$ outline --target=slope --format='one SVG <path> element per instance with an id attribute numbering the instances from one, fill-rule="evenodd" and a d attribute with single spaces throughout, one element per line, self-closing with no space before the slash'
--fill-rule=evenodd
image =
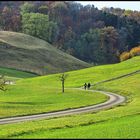
<path id="1" fill-rule="evenodd" d="M 138 56 L 123 62 L 115 64 L 105 65 L 97 66 L 83 69 L 72 71 L 67 72 L 68 76 L 66 81 L 65 83 L 66 87 L 82 87 L 85 82 L 89 82 L 94 85 L 95 84 L 99 82 L 104 81 L 109 79 L 113 79 L 117 77 L 122 77 L 120 76 L 128 74 L 134 72 L 135 72 L 140 70 L 140 56 Z M 22 83 L 32 82 L 39 85 L 41 84 L 50 83 L 48 86 L 51 87 L 58 87 L 60 86 L 60 82 L 57 77 L 58 77 L 59 74 L 52 74 L 54 75 L 40 76 L 35 78 L 25 79 L 27 80 L 22 80 Z"/>
<path id="2" fill-rule="evenodd" d="M 14 32 L 4 31 L 0 31 L 0 58 L 0 66 L 10 68 L 15 68 L 19 70 L 27 71 L 39 74 L 41 75 L 51 73 L 55 73 L 73 70 L 79 69 L 91 66 L 91 65 L 63 52 L 57 49 L 50 44 L 42 40 L 25 34 Z"/>
<path id="3" fill-rule="evenodd" d="M 51 74 L 53 75 L 34 77 L 36 78 L 30 78 L 19 80 L 18 80 L 14 86 L 8 86 L 9 90 L 6 91 L 6 94 L 0 94 L 0 96 L 2 104 L 1 106 L 5 105 L 5 107 L 2 114 L 5 114 L 2 116 L 13 116 L 16 114 L 20 114 L 21 112 L 25 114 L 31 114 L 45 112 L 57 110 L 61 110 L 67 107 L 67 103 L 69 107 L 71 106 L 75 106 L 75 102 L 78 106 L 80 102 L 81 107 L 85 102 L 88 106 L 90 102 L 91 104 L 89 105 L 93 105 L 92 104 L 95 99 L 91 99 L 91 102 L 85 98 L 85 100 L 81 100 L 83 99 L 83 95 L 79 94 L 80 93 L 76 94 L 77 91 L 75 91 L 72 89 L 67 89 L 65 94 L 63 95 L 57 93 L 61 93 L 61 82 L 58 77 L 61 74 Z M 128 73 L 135 71 L 139 69 L 140 69 L 140 57 L 134 57 L 134 58 L 124 62 L 118 64 L 108 65 L 93 67 L 85 69 L 68 72 L 68 76 L 65 82 L 65 86 L 68 88 L 69 87 L 81 87 L 84 83 L 84 81 L 88 81 L 92 83 L 95 82 L 101 81 L 105 79 L 109 79 L 115 77 Z M 9 101 L 11 107 L 13 106 L 17 109 L 16 110 L 9 108 Z M 28 106 L 27 110 L 23 109 L 26 104 Z M 37 106 L 38 107 L 33 110 L 32 105 L 33 105 L 33 107 Z M 97 98 L 99 98 L 99 103 L 101 100 L 101 96 Z M 10 111 L 6 112 L 5 113 L 5 108 Z M 17 104 L 19 109 L 16 108 Z M 77 102 L 77 98 L 79 102 Z M 15 111 L 14 113 L 12 112 Z"/>
<path id="4" fill-rule="evenodd" d="M 122 95 L 127 98 L 127 102 L 119 106 L 114 108 L 101 111 L 94 113 L 90 113 L 77 115 L 58 118 L 41 120 L 37 121 L 26 122 L 1 126 L 1 137 L 16 137 L 25 138 L 29 137 L 36 138 L 40 137 L 51 138 L 63 138 L 67 137 L 78 138 L 83 138 L 84 132 L 88 133 L 85 136 L 89 136 L 89 138 L 100 138 L 104 137 L 111 138 L 133 138 L 131 137 L 139 138 L 139 118 L 140 110 L 139 106 L 140 94 L 139 95 L 140 87 L 139 85 L 140 81 L 140 73 L 136 73 L 136 74 L 100 84 L 92 88 L 102 90 L 111 91 Z M 97 82 L 103 80 L 108 79 L 139 70 L 140 68 L 140 57 L 138 56 L 124 62 L 117 64 L 101 66 L 75 71 L 69 72 L 69 77 L 67 80 L 66 85 L 68 88 L 71 84 L 75 87 L 81 86 L 82 82 L 84 81 L 79 79 L 90 80 L 94 77 L 93 81 Z M 41 87 L 46 83 L 49 88 L 54 90 L 60 88 L 61 84 L 56 80 L 58 75 L 56 74 L 46 76 L 42 76 L 37 78 L 33 78 L 17 81 L 17 90 L 21 86 L 28 87 L 28 91 L 23 92 L 28 95 L 29 91 L 36 88 Z M 10 94 L 14 95 L 15 87 L 10 87 Z M 78 77 L 78 81 L 74 81 L 75 73 Z M 70 94 L 65 94 L 66 97 L 71 98 Z M 78 103 L 84 100 L 77 100 L 77 104 Z M 113 127 L 113 131 L 108 131 L 111 129 L 108 129 Z M 6 95 L 1 94 L 1 99 L 3 95 L 7 98 Z M 79 133 L 80 129 L 83 133 Z M 94 98 L 95 101 L 99 98 Z M 70 133 L 70 131 L 71 135 L 65 135 Z M 24 94 L 22 93 L 21 91 L 20 95 Z M 8 107 L 8 104 L 4 107 Z M 93 133 L 95 129 L 96 133 Z M 34 96 L 36 95 L 34 92 Z"/>

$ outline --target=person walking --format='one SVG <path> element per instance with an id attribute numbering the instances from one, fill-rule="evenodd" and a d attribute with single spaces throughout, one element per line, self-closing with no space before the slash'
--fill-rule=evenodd
<path id="1" fill-rule="evenodd" d="M 84 88 L 86 91 L 87 85 L 87 83 L 84 84 Z"/>
<path id="2" fill-rule="evenodd" d="M 87 86 L 89 91 L 91 84 L 89 82 Z"/>

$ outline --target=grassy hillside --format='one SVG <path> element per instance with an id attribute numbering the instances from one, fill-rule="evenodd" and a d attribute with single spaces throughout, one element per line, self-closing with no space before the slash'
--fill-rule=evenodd
<path id="1" fill-rule="evenodd" d="M 18 85 L 16 88 L 13 84 L 9 90 L 4 93 L 5 92 L 0 91 L 0 118 L 15 116 L 27 115 L 41 113 L 50 112 L 59 110 L 63 110 L 72 108 L 76 108 L 86 106 L 97 104 L 105 101 L 108 99 L 107 96 L 97 92 L 93 94 L 93 92 L 90 92 L 68 89 L 65 90 L 65 94 L 64 92 L 63 95 L 60 88 L 50 88 L 45 85 L 39 86 L 33 84 L 29 86 Z"/>
<path id="2" fill-rule="evenodd" d="M 94 100 L 98 102 L 100 102 L 105 101 L 105 100 L 104 96 L 99 95 L 99 100 L 94 98 L 99 94 L 94 94 L 96 95 L 90 102 L 90 96 L 89 94 L 89 99 L 85 97 L 85 99 L 84 104 L 82 101 L 76 103 L 77 99 L 82 100 L 84 96 L 85 95 L 78 94 L 74 94 L 78 91 L 70 90 L 66 90 L 66 94 L 61 94 L 61 82 L 59 79 L 59 75 L 61 74 L 53 74 L 53 75 L 34 77 L 36 78 L 29 78 L 21 80 L 17 80 L 16 85 L 10 86 L 8 86 L 9 90 L 7 90 L 5 95 L 1 90 L 0 99 L 1 103 L 2 101 L 1 108 L 1 117 L 13 116 L 21 114 L 32 114 L 51 111 L 56 110 L 60 110 L 65 109 L 71 107 L 76 107 L 84 105 L 89 105 L 94 104 Z M 65 82 L 65 87 L 79 87 L 83 86 L 84 82 L 89 82 L 93 83 L 114 77 L 115 77 L 128 73 L 135 71 L 139 69 L 140 69 L 140 62 L 139 64 L 140 57 L 134 57 L 134 58 L 124 62 L 118 64 L 101 66 L 94 67 L 75 71 L 67 72 L 68 76 Z M 9 105 L 15 107 L 15 109 L 11 108 L 9 108 Z M 71 93 L 70 95 L 67 93 Z M 2 107 L 5 106 L 5 108 Z M 122 80 L 124 79 L 123 77 Z M 79 99 L 78 98 L 79 95 Z"/>
<path id="3" fill-rule="evenodd" d="M 140 138 L 140 128 L 139 126 L 140 116 L 136 115 L 132 115 L 132 116 L 123 117 L 106 121 L 99 123 L 91 124 L 83 126 L 67 127 L 57 128 L 54 130 L 53 128 L 52 130 L 48 128 L 48 129 L 37 130 L 34 132 L 29 131 L 27 132 L 29 133 L 25 132 L 21 134 L 15 133 L 15 135 L 11 135 L 11 138 L 73 138 L 71 139 L 78 138 L 85 138 L 83 139 L 90 138 L 102 138 L 100 139 L 109 138 L 123 138 L 121 139 L 128 138 Z"/>
<path id="4" fill-rule="evenodd" d="M 45 138 L 94 138 L 140 138 L 139 132 L 140 120 L 140 101 L 140 85 L 139 87 L 140 79 L 140 73 L 138 73 L 133 75 L 112 81 L 93 86 L 93 89 L 97 89 L 115 92 L 124 96 L 127 98 L 127 102 L 120 105 L 111 109 L 107 109 L 93 113 L 88 113 L 77 115 L 58 118 L 50 119 L 46 119 L 38 121 L 24 122 L 15 124 L 5 125 L 0 125 L 0 137 L 3 138 Z M 17 105 L 14 106 L 15 101 L 13 100 L 9 104 L 5 102 L 11 99 L 11 97 L 17 99 L 17 94 L 19 94 L 18 100 L 23 98 L 22 95 L 24 95 L 24 100 L 26 97 L 26 102 L 30 100 L 30 103 L 36 103 L 42 100 L 37 93 L 43 94 L 43 102 L 50 100 L 44 98 L 44 92 L 40 88 L 41 86 L 43 90 L 50 89 L 50 94 L 54 93 L 56 89 L 60 89 L 61 85 L 60 81 L 58 81 L 58 74 L 53 74 L 55 75 L 44 76 L 22 80 L 18 80 L 16 88 L 15 86 L 9 86 L 9 90 L 6 94 L 0 93 L 1 106 L 0 110 L 3 109 L 3 113 L 5 109 L 9 109 L 8 113 L 10 112 L 10 108 L 7 107 L 10 106 L 12 111 Z M 66 87 L 79 87 L 84 84 L 85 81 L 88 81 L 92 83 L 97 82 L 115 77 L 135 71 L 140 69 L 140 57 L 134 57 L 134 58 L 118 64 L 100 66 L 74 71 L 68 72 L 69 76 L 66 82 Z M 78 97 L 81 98 L 76 100 L 76 103 L 79 104 L 85 100 L 87 104 L 91 102 L 102 98 L 96 96 L 94 99 L 89 100 L 90 96 L 86 99 L 83 95 L 85 94 L 79 94 Z M 72 99 L 77 92 L 72 94 L 72 91 L 67 91 L 65 95 L 66 98 Z M 29 93 L 31 93 L 34 100 L 27 97 L 30 97 Z M 57 100 L 59 101 L 58 106 L 61 100 L 65 100 L 63 98 Z M 55 101 L 52 97 L 51 101 Z M 23 103 L 20 107 L 24 107 Z M 53 103 L 57 105 L 57 103 L 53 102 Z"/>
<path id="5" fill-rule="evenodd" d="M 39 74 L 41 75 L 51 73 L 55 73 L 73 70 L 79 69 L 91 66 L 91 65 L 63 52 L 53 47 L 53 46 L 46 42 L 42 40 L 25 34 L 13 32 L 5 31 L 0 31 L 0 42 L 2 42 L 0 45 L 0 66 L 2 67 L 15 68 L 20 70 L 27 71 Z"/>
<path id="6" fill-rule="evenodd" d="M 85 82 L 89 82 L 92 84 L 102 81 L 112 78 L 116 77 L 129 73 L 139 70 L 140 70 L 140 57 L 138 56 L 123 62 L 115 64 L 109 65 L 105 65 L 93 67 L 88 68 L 74 71 L 67 72 L 68 76 L 66 81 L 65 83 L 66 87 L 78 87 L 82 86 Z M 47 83 L 49 83 L 48 86 L 51 87 L 59 87 L 60 83 L 58 79 L 58 75 L 60 74 L 52 74 L 54 75 L 42 76 L 36 78 L 23 80 L 22 83 L 25 83 L 25 86 L 27 82 L 32 82 L 35 84 L 39 85 Z"/>

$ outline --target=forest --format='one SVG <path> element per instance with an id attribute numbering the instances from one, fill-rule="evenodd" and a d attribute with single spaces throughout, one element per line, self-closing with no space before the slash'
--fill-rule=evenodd
<path id="1" fill-rule="evenodd" d="M 110 7 L 109 9 L 105 7 L 100 10 L 93 5 L 88 5 L 84 6 L 77 2 L 71 1 L 15 1 L 0 1 L 0 30 L 8 31 L 12 31 L 19 32 L 31 35 L 47 41 L 55 47 L 82 60 L 95 65 L 116 63 L 120 61 L 120 55 L 125 52 L 129 52 L 133 48 L 139 46 L 140 42 L 140 12 L 138 11 L 127 10 L 123 9 Z"/>

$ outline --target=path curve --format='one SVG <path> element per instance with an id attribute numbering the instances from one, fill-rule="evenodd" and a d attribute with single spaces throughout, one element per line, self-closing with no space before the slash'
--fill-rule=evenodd
<path id="1" fill-rule="evenodd" d="M 41 114 L 31 115 L 18 117 L 14 117 L 8 118 L 0 119 L 0 125 L 4 124 L 8 124 L 20 122 L 34 120 L 44 119 L 49 118 L 65 116 L 70 115 L 78 114 L 83 113 L 92 112 L 104 109 L 110 108 L 114 106 L 118 105 L 122 103 L 126 100 L 126 98 L 120 95 L 110 92 L 95 90 L 88 90 L 94 92 L 99 92 L 108 96 L 109 96 L 109 100 L 103 103 L 98 104 L 90 106 L 78 108 L 76 109 L 72 109 L 61 111 L 54 112 Z M 84 90 L 82 89 L 77 89 L 79 90 Z M 74 88 L 76 89 L 78 88 Z"/>

